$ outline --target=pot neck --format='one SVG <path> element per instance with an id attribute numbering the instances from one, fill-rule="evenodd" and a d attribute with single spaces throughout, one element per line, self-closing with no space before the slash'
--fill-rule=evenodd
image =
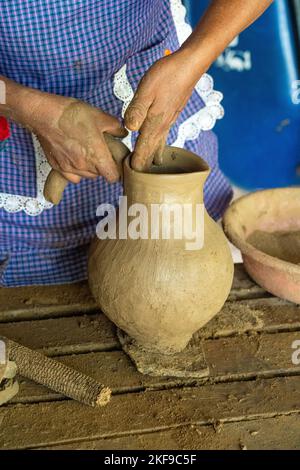
<path id="1" fill-rule="evenodd" d="M 172 147 L 166 147 L 163 157 L 162 165 L 157 166 L 153 165 L 148 172 L 138 172 L 132 169 L 130 165 L 130 157 L 126 158 L 124 162 L 124 191 L 129 203 L 132 204 L 137 202 L 147 204 L 155 203 L 160 204 L 164 203 L 169 204 L 179 203 L 184 204 L 188 204 L 203 203 L 203 188 L 210 171 L 208 165 L 203 159 L 184 149 L 179 149 Z"/>

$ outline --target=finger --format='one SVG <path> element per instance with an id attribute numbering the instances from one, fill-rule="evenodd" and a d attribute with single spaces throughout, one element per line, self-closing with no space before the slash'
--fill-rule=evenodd
<path id="1" fill-rule="evenodd" d="M 163 162 L 163 154 L 166 146 L 167 136 L 168 138 L 169 129 L 163 136 L 155 153 L 153 161 L 155 165 L 161 165 Z"/>
<path id="2" fill-rule="evenodd" d="M 82 160 L 74 161 L 68 158 L 64 158 L 63 161 L 60 157 L 60 160 L 53 160 L 52 167 L 61 173 L 71 174 L 77 176 L 85 178 L 94 178 L 98 176 L 98 172 L 94 165 L 87 166 L 87 162 L 82 162 Z"/>
<path id="3" fill-rule="evenodd" d="M 86 179 L 93 179 L 93 180 L 99 177 L 98 171 L 97 174 L 86 171 L 82 171 L 74 173 L 72 172 L 60 171 L 60 173 L 64 175 L 69 181 L 77 183 L 78 182 L 83 178 Z"/>
<path id="4" fill-rule="evenodd" d="M 88 179 L 97 179 L 95 178 L 99 177 L 98 171 L 95 168 L 95 172 L 85 171 L 76 171 L 76 173 L 73 173 L 83 178 Z"/>
<path id="5" fill-rule="evenodd" d="M 115 129 L 111 128 L 106 130 L 105 131 L 113 136 L 121 138 L 123 138 L 127 137 L 128 133 L 128 132 L 125 128 L 121 127 Z"/>
<path id="6" fill-rule="evenodd" d="M 174 114 L 172 119 L 171 121 L 170 128 L 175 124 L 177 120 L 181 113 L 181 110 L 177 110 Z"/>
<path id="7" fill-rule="evenodd" d="M 119 180 L 120 176 L 118 168 L 116 163 L 113 158 L 105 141 L 103 135 L 102 135 L 99 141 L 98 149 L 94 158 L 93 162 L 95 166 L 97 173 L 105 178 L 109 182 L 115 182 Z"/>
<path id="8" fill-rule="evenodd" d="M 98 124 L 98 128 L 101 133 L 106 132 L 116 137 L 125 138 L 128 134 L 128 132 L 118 119 L 110 115 L 106 114 L 105 125 L 102 124 L 104 123 L 99 122 Z"/>
<path id="9" fill-rule="evenodd" d="M 46 157 L 48 162 L 52 168 L 59 170 L 59 165 L 54 152 L 53 151 L 51 146 L 47 141 L 40 137 L 39 136 L 39 141 L 44 153 Z"/>
<path id="10" fill-rule="evenodd" d="M 175 112 L 173 117 L 170 123 L 170 127 L 161 140 L 159 145 L 155 153 L 153 161 L 155 165 L 161 165 L 163 162 L 163 153 L 164 153 L 167 142 L 168 136 L 170 129 L 175 123 L 179 116 L 181 111 L 180 110 Z"/>
<path id="11" fill-rule="evenodd" d="M 132 159 L 132 167 L 138 171 L 143 171 L 149 168 L 154 158 L 154 154 L 160 143 L 166 131 L 165 123 L 166 117 L 164 112 L 156 112 L 150 108 L 149 112 L 145 121 L 141 129 L 134 151 Z"/>
<path id="12" fill-rule="evenodd" d="M 140 134 L 137 140 L 131 162 L 133 168 L 138 171 L 144 171 L 148 170 L 153 162 L 157 150 L 160 145 L 161 138 L 161 134 L 153 135 L 150 137 L 145 136 L 144 134 Z"/>
<path id="13" fill-rule="evenodd" d="M 87 158 L 88 151 L 84 147 L 74 140 L 70 140 L 63 146 L 56 150 L 55 154 L 51 152 L 52 161 L 51 162 L 51 166 L 55 169 L 62 173 L 66 173 L 80 176 L 86 178 L 93 178 L 98 176 L 97 171 L 94 166 L 88 163 Z"/>
<path id="14" fill-rule="evenodd" d="M 94 165 L 88 165 L 86 161 L 81 158 L 76 158 L 72 159 L 68 156 L 65 155 L 63 156 L 61 154 L 59 160 L 54 158 L 52 162 L 52 167 L 58 171 L 63 174 L 65 173 L 85 178 L 95 178 L 98 176 L 98 172 Z"/>
<path id="15" fill-rule="evenodd" d="M 152 103 L 152 101 L 141 92 L 137 91 L 137 92 L 127 109 L 124 118 L 125 126 L 132 131 L 138 131 L 142 126 L 145 120 Z"/>
<path id="16" fill-rule="evenodd" d="M 81 177 L 72 173 L 66 172 L 61 172 L 64 177 L 70 182 L 74 184 L 76 184 L 80 182 L 81 181 Z"/>

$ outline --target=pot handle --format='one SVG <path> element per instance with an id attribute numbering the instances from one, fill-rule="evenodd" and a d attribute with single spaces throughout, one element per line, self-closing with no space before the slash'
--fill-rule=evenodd
<path id="1" fill-rule="evenodd" d="M 56 170 L 52 169 L 49 174 L 46 181 L 43 192 L 45 199 L 55 205 L 56 205 L 62 200 L 63 193 L 66 187 L 69 182 L 61 173 Z M 122 163 L 125 157 L 127 157 L 130 153 L 130 151 L 126 145 L 120 140 L 108 134 L 104 134 L 105 140 L 112 155 L 118 167 L 121 176 L 123 171 L 122 167 Z"/>

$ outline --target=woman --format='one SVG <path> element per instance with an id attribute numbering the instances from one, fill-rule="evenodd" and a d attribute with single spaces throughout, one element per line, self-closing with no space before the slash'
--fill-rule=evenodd
<path id="1" fill-rule="evenodd" d="M 201 77 L 226 46 L 267 8 L 271 0 L 214 0 L 192 35 L 185 21 L 185 13 L 180 0 L 2 0 L 0 8 L 0 81 L 6 91 L 5 102 L 0 105 L 0 114 L 10 119 L 11 137 L 1 152 L 0 215 L 0 283 L 5 286 L 74 282 L 86 278 L 86 259 L 88 245 L 95 232 L 97 206 L 104 202 L 117 203 L 121 191 L 116 167 L 103 138 L 104 131 L 123 139 L 127 133 L 122 124 L 135 133 L 126 136 L 126 143 L 134 148 L 132 164 L 136 170 L 148 168 L 154 158 L 158 159 L 166 139 L 170 145 L 183 146 L 205 158 L 212 170 L 205 189 L 206 207 L 215 220 L 221 216 L 231 199 L 231 189 L 218 167 L 216 136 L 210 131 L 216 119 L 222 117 L 221 94 L 212 92 L 212 83 L 209 76 Z M 43 188 L 49 168 L 48 162 L 76 185 L 69 185 L 60 204 L 53 208 L 42 198 Z"/>

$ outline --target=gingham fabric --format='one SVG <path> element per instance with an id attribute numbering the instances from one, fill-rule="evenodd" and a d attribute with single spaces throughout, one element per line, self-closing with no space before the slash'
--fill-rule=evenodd
<path id="1" fill-rule="evenodd" d="M 148 67 L 163 55 L 166 49 L 173 51 L 179 47 L 176 31 L 170 8 L 170 0 L 1 0 L 0 31 L 0 73 L 24 85 L 52 93 L 78 98 L 98 107 L 113 115 L 121 117 L 123 103 L 113 94 L 113 75 L 126 63 L 128 79 L 134 90 Z M 23 212 L 10 213 L 0 208 L 0 284 L 6 286 L 65 283 L 81 280 L 87 277 L 86 265 L 88 244 L 94 235 L 97 222 L 96 209 L 100 203 L 107 202 L 116 204 L 122 191 L 120 184 L 107 184 L 101 177 L 94 181 L 84 180 L 78 185 L 69 185 L 60 204 L 33 217 Z M 5 149 L 1 151 L 0 166 L 1 172 L 0 193 L 18 194 L 35 197 L 36 185 L 35 155 L 30 134 L 12 122 L 11 129 L 12 135 Z M 186 147 L 206 159 L 212 170 L 205 188 L 205 200 L 208 211 L 216 220 L 222 215 L 231 198 L 231 189 L 217 166 L 217 141 L 213 131 L 201 132 L 198 139 L 186 141 Z M 172 144 L 176 139 L 179 125 L 202 107 L 204 103 L 195 92 L 170 133 L 168 143 Z"/>

